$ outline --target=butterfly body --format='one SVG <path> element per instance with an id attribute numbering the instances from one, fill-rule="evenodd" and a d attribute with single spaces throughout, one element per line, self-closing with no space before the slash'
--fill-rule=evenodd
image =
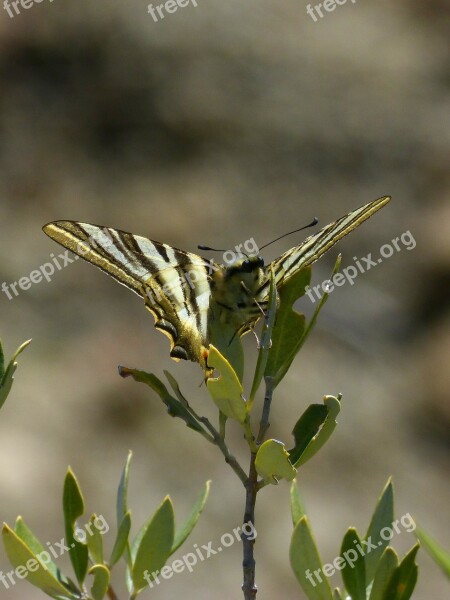
<path id="1" fill-rule="evenodd" d="M 342 217 L 311 236 L 299 245 L 287 251 L 267 267 L 260 256 L 243 257 L 231 265 L 225 266 L 202 257 L 141 236 L 106 227 L 72 221 L 55 221 L 43 227 L 44 232 L 63 246 L 101 269 L 143 298 L 146 306 L 155 317 L 155 327 L 164 333 L 171 342 L 170 356 L 176 360 L 183 359 L 198 362 L 204 369 L 207 377 L 212 373 L 208 365 L 208 350 L 212 337 L 212 328 L 217 325 L 226 326 L 233 336 L 242 335 L 251 329 L 267 307 L 270 285 L 269 272 L 273 269 L 276 285 L 279 290 L 293 274 L 316 261 L 338 241 L 357 227 L 388 202 L 391 197 L 385 196 L 363 206 Z"/>
<path id="2" fill-rule="evenodd" d="M 259 255 L 239 260 L 235 263 L 226 267 L 222 266 L 213 274 L 211 286 L 211 302 L 216 303 L 221 310 L 221 323 L 235 325 L 236 330 L 256 316 L 261 316 L 261 310 L 259 306 L 259 299 L 264 304 L 264 299 L 258 297 L 259 290 L 267 281 L 267 274 L 263 259 Z"/>

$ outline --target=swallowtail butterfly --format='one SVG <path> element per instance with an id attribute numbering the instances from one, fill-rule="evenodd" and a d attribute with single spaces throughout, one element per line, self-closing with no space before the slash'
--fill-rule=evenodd
<path id="1" fill-rule="evenodd" d="M 296 272 L 312 264 L 340 240 L 389 202 L 390 196 L 384 196 L 349 213 L 328 225 L 266 266 L 260 256 L 244 257 L 228 266 L 141 236 L 106 227 L 73 221 L 55 221 L 44 226 L 43 231 L 58 243 L 101 269 L 143 298 L 146 306 L 154 315 L 156 327 L 169 337 L 171 345 L 170 356 L 176 360 L 183 359 L 198 362 L 205 370 L 207 378 L 211 373 L 207 360 L 211 335 L 210 328 L 213 315 L 219 315 L 220 321 L 231 326 L 237 334 L 242 335 L 251 329 L 267 307 L 270 287 L 270 267 L 273 267 L 276 287 L 280 289 Z"/>

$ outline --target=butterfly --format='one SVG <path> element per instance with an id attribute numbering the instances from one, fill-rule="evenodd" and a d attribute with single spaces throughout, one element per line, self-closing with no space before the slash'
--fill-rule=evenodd
<path id="1" fill-rule="evenodd" d="M 261 256 L 243 256 L 230 265 L 225 265 L 147 238 L 111 228 L 74 221 L 55 221 L 44 226 L 43 231 L 59 244 L 98 267 L 143 298 L 146 306 L 155 317 L 155 327 L 168 336 L 171 345 L 170 356 L 176 360 L 183 359 L 199 363 L 205 371 L 206 378 L 213 373 L 208 364 L 208 349 L 211 342 L 211 322 L 218 320 L 240 336 L 251 330 L 267 308 L 270 288 L 270 272 L 273 267 L 275 285 L 279 291 L 292 276 L 302 269 L 311 265 L 340 240 L 389 202 L 390 196 L 384 196 L 354 210 L 326 226 L 280 256 L 267 266 Z"/>

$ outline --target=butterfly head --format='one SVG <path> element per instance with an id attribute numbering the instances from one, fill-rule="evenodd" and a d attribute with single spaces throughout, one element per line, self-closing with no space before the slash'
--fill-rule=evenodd
<path id="1" fill-rule="evenodd" d="M 260 256 L 245 256 L 245 257 L 237 261 L 228 267 L 228 272 L 252 273 L 256 273 L 260 269 L 265 269 L 264 259 Z"/>
<path id="2" fill-rule="evenodd" d="M 225 273 L 224 278 L 228 283 L 235 279 L 240 279 L 247 285 L 253 287 L 255 281 L 258 281 L 265 272 L 265 266 L 263 258 L 260 256 L 245 256 L 232 264 L 225 268 Z"/>

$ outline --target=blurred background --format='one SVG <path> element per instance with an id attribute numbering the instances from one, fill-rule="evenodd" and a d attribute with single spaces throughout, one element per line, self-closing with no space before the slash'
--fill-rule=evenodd
<path id="1" fill-rule="evenodd" d="M 343 254 L 343 268 L 409 230 L 417 247 L 402 250 L 331 294 L 316 329 L 275 396 L 269 434 L 290 444 L 292 426 L 309 403 L 320 402 L 323 394 L 344 394 L 339 425 L 330 442 L 301 472 L 299 482 L 324 562 L 333 561 L 347 526 L 354 525 L 364 534 L 377 498 L 389 476 L 394 478 L 397 517 L 408 512 L 446 547 L 450 547 L 449 523 L 450 316 L 448 294 L 450 269 L 449 138 L 448 117 L 449 81 L 445 49 L 448 4 L 444 0 L 346 3 L 316 22 L 306 13 L 306 3 L 292 0 L 198 1 L 155 23 L 143 2 L 42 1 L 12 18 L 2 9 L 0 17 L 0 282 L 14 283 L 63 251 L 40 231 L 49 220 L 70 219 L 117 227 L 194 252 L 198 243 L 229 249 L 252 237 L 259 246 L 318 217 L 322 226 L 380 195 L 391 194 L 394 201 L 322 259 L 313 270 L 314 284 L 326 279 L 339 251 Z M 1 333 L 8 356 L 28 337 L 34 341 L 21 357 L 13 391 L 0 415 L 0 517 L 11 524 L 20 512 L 42 541 L 54 543 L 63 536 L 60 502 L 64 474 L 69 463 L 80 480 L 89 513 L 96 510 L 113 526 L 116 488 L 128 449 L 133 449 L 129 502 L 137 525 L 144 521 L 168 492 L 173 498 L 179 522 L 187 515 L 205 480 L 213 479 L 211 497 L 197 527 L 178 555 L 191 551 L 193 543 L 217 545 L 221 535 L 242 523 L 244 489 L 216 450 L 179 421 L 170 419 L 153 392 L 116 374 L 119 363 L 157 373 L 169 368 L 199 411 L 214 417 L 198 365 L 170 361 L 168 340 L 153 328 L 153 320 L 138 297 L 81 260 L 9 300 L 5 293 L 0 293 Z M 265 489 L 258 499 L 256 557 L 259 598 L 304 598 L 287 561 L 291 529 L 287 482 Z M 238 542 L 220 555 L 152 589 L 153 598 L 241 598 L 241 548 Z M 422 551 L 416 600 L 448 598 L 448 582 Z M 24 582 L 0 593 L 8 600 L 32 600 L 45 596 Z M 303 232 L 280 241 L 262 253 L 268 262 L 304 238 Z M 245 449 L 240 430 L 230 426 L 230 443 L 244 461 Z M 404 532 L 392 541 L 402 554 L 414 544 L 414 536 Z M 256 356 L 254 336 L 246 336 L 249 372 Z M 305 297 L 298 307 L 309 315 L 316 306 Z M 0 570 L 11 569 L 2 548 Z M 104 542 L 110 549 L 114 536 L 110 532 Z M 122 582 L 116 579 L 117 592 L 123 599 Z"/>

